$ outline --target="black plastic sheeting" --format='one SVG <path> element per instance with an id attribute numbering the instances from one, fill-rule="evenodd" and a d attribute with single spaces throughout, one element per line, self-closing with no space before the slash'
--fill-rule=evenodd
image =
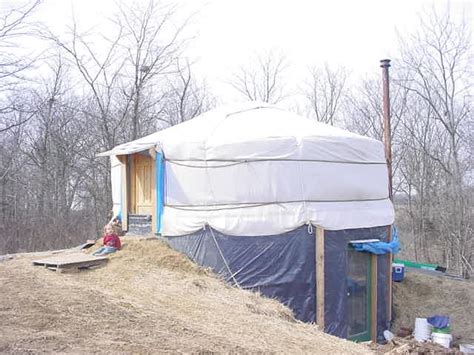
<path id="1" fill-rule="evenodd" d="M 186 236 L 170 237 L 166 238 L 173 248 L 182 252 L 198 264 L 209 267 L 228 282 L 233 283 L 237 282 L 242 288 L 257 290 L 267 297 L 274 298 L 288 306 L 293 310 L 296 318 L 306 322 L 315 322 L 315 289 L 316 285 L 315 274 L 315 240 L 314 233 L 308 233 L 308 228 L 305 226 L 280 235 L 243 237 L 225 235 L 209 228 Z"/>
<path id="2" fill-rule="evenodd" d="M 308 226 L 304 226 L 281 235 L 257 236 L 228 236 L 208 227 L 198 232 L 183 236 L 165 238 L 174 249 L 184 253 L 192 260 L 203 266 L 209 267 L 228 282 L 233 284 L 237 283 L 241 288 L 257 290 L 268 297 L 277 299 L 292 309 L 297 319 L 307 322 L 316 322 L 315 239 L 315 229 L 308 231 Z M 347 253 L 349 241 L 354 240 L 380 238 L 383 242 L 386 238 L 387 227 L 331 231 L 325 230 L 325 332 L 347 339 L 348 326 L 346 317 L 347 311 L 347 278 Z M 388 329 L 387 298 L 387 285 L 388 255 L 380 255 L 378 259 L 377 301 L 378 317 L 378 339 L 383 340 L 383 330 Z"/>
<path id="3" fill-rule="evenodd" d="M 348 334 L 348 324 L 346 320 L 347 308 L 347 279 L 343 276 L 347 274 L 347 251 L 350 240 L 363 240 L 376 238 L 386 242 L 388 227 L 376 227 L 370 228 L 333 231 L 325 230 L 325 248 L 324 252 L 325 268 L 325 332 L 343 338 L 347 338 Z M 377 340 L 383 341 L 383 331 L 389 329 L 388 316 L 387 284 L 388 280 L 388 255 L 378 255 L 377 264 Z"/>

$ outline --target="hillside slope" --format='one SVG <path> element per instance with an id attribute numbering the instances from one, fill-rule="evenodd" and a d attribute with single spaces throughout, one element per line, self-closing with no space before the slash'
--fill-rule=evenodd
<path id="1" fill-rule="evenodd" d="M 125 248 L 111 257 L 108 264 L 104 267 L 87 271 L 59 274 L 31 264 L 34 255 L 17 256 L 12 260 L 0 262 L 0 353 L 25 352 L 110 353 L 125 352 L 129 353 L 172 352 L 216 352 L 347 353 L 370 353 L 367 347 L 330 336 L 319 331 L 316 326 L 295 321 L 287 308 L 276 302 L 250 292 L 227 286 L 209 272 L 197 266 L 159 241 L 125 239 Z"/>
<path id="2" fill-rule="evenodd" d="M 414 328 L 415 317 L 429 317 L 435 315 L 445 315 L 450 317 L 450 324 L 454 336 L 461 337 L 461 343 L 474 343 L 474 283 L 471 281 L 464 281 L 448 279 L 444 277 L 425 273 L 419 273 L 411 271 L 406 274 L 404 281 L 400 283 L 394 283 L 394 312 L 395 320 L 393 328 L 395 332 L 402 326 Z"/>

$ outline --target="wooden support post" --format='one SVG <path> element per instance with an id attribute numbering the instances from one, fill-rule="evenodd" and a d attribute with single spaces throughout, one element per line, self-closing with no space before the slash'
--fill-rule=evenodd
<path id="1" fill-rule="evenodd" d="M 136 208 L 137 185 L 136 180 L 136 160 L 138 155 L 134 154 L 129 156 L 128 165 L 127 170 L 129 175 L 127 179 L 128 189 L 127 194 L 128 202 L 128 206 L 131 214 L 137 213 Z"/>
<path id="2" fill-rule="evenodd" d="M 371 276 L 370 274 L 371 282 L 371 287 L 370 289 L 371 295 L 371 340 L 376 343 L 377 340 L 377 321 L 378 317 L 377 312 L 377 277 L 378 273 L 377 270 L 377 266 L 378 258 L 376 254 L 371 254 L 371 261 L 370 259 L 371 267 Z"/>
<path id="3" fill-rule="evenodd" d="M 392 253 L 388 253 L 388 261 L 387 259 L 388 267 L 388 273 L 387 277 L 388 281 L 387 290 L 387 302 L 388 306 L 387 313 L 388 320 L 391 325 L 392 317 L 392 305 L 393 299 L 392 278 L 392 267 L 393 255 Z M 388 242 L 392 241 L 392 225 L 388 226 L 387 236 L 387 240 Z"/>
<path id="4" fill-rule="evenodd" d="M 148 151 L 149 154 L 153 160 L 156 160 L 156 152 L 155 148 L 150 148 Z"/>
<path id="5" fill-rule="evenodd" d="M 316 244 L 315 242 L 316 249 L 316 309 L 316 322 L 321 328 L 324 332 L 324 294 L 324 288 L 325 284 L 324 279 L 324 229 L 320 227 L 316 227 Z"/>

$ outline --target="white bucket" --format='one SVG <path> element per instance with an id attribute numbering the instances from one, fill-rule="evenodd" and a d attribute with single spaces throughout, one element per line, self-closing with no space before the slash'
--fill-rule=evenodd
<path id="1" fill-rule="evenodd" d="M 441 345 L 446 348 L 450 348 L 450 344 L 452 339 L 452 335 L 451 334 L 437 333 L 432 333 L 432 338 L 433 342 Z"/>
<path id="2" fill-rule="evenodd" d="M 465 354 L 474 354 L 474 344 L 460 344 L 460 351 Z"/>
<path id="3" fill-rule="evenodd" d="M 426 318 L 416 318 L 415 322 L 415 326 L 414 335 L 415 339 L 420 342 L 428 341 L 431 337 L 432 326 L 428 323 Z"/>
<path id="4" fill-rule="evenodd" d="M 392 341 L 394 338 L 394 334 L 388 330 L 385 330 L 383 333 L 385 340 L 388 342 Z"/>

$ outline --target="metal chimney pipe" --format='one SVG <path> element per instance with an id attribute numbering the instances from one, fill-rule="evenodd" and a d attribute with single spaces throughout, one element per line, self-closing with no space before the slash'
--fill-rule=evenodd
<path id="1" fill-rule="evenodd" d="M 389 83 L 389 75 L 390 59 L 383 59 L 381 61 L 383 86 L 383 135 L 385 150 L 385 155 L 388 171 L 388 182 L 389 198 L 393 201 L 392 173 L 392 162 L 391 139 L 391 119 L 390 106 Z"/>
<path id="2" fill-rule="evenodd" d="M 389 78 L 390 59 L 384 59 L 380 61 L 382 70 L 383 96 L 383 136 L 388 174 L 388 186 L 389 198 L 393 203 L 392 166 L 391 135 L 391 116 L 390 111 Z M 393 297 L 392 284 L 392 261 L 393 257 L 391 253 L 387 257 L 388 269 L 388 275 L 387 300 L 388 306 L 387 313 L 388 321 L 391 322 L 392 318 L 392 301 Z M 392 239 L 392 226 L 388 226 L 387 235 L 387 239 L 390 243 Z"/>

